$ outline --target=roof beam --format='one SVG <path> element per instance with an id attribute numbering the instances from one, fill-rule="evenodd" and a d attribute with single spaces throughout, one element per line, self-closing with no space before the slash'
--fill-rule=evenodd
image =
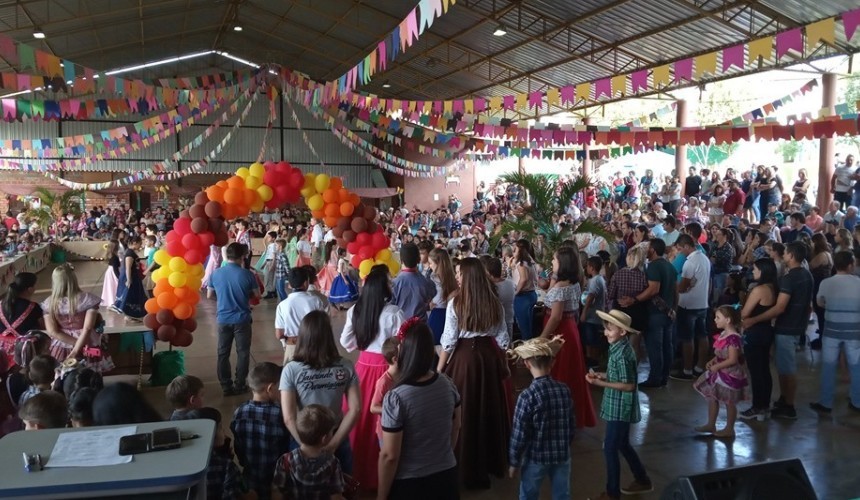
<path id="1" fill-rule="evenodd" d="M 125 49 L 128 47 L 136 45 L 138 43 L 135 39 L 134 41 L 127 41 L 109 46 L 77 53 L 69 55 L 66 59 L 75 61 L 80 58 L 96 54 L 105 55 L 105 54 L 116 50 Z M 194 34 L 207 32 L 216 29 L 219 25 L 216 24 L 200 27 L 187 31 L 186 34 Z M 149 38 L 149 43 L 170 39 L 175 39 L 175 33 L 172 33 Z"/>
<path id="2" fill-rule="evenodd" d="M 218 29 L 214 40 L 211 47 L 211 50 L 218 50 L 220 47 L 221 40 L 227 30 L 229 23 L 233 22 L 237 19 L 239 7 L 247 1 L 245 0 L 230 0 L 227 6 L 221 23 Z"/>

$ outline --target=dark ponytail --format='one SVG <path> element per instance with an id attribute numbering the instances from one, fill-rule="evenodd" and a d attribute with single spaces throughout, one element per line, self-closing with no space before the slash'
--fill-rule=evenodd
<path id="1" fill-rule="evenodd" d="M 16 275 L 12 283 L 9 284 L 5 299 L 2 304 L 2 310 L 3 314 L 11 324 L 13 320 L 14 312 L 14 305 L 20 294 L 29 288 L 36 285 L 37 278 L 36 274 L 27 272 L 21 272 Z"/>

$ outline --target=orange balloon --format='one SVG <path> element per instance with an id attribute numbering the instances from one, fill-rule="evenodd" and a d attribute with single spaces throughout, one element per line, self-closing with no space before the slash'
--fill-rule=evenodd
<path id="1" fill-rule="evenodd" d="M 226 181 L 228 186 L 231 188 L 242 189 L 245 187 L 245 183 L 244 179 L 238 176 L 233 176 Z"/>
<path id="2" fill-rule="evenodd" d="M 340 190 L 343 186 L 342 180 L 340 178 L 336 177 L 331 177 L 330 180 L 329 189 L 336 191 Z"/>
<path id="3" fill-rule="evenodd" d="M 254 205 L 259 196 L 256 190 L 244 189 L 243 192 L 243 205 L 250 206 Z"/>
<path id="4" fill-rule="evenodd" d="M 358 206 L 361 202 L 360 197 L 356 194 L 351 192 L 350 197 L 350 201 L 353 205 Z"/>
<path id="5" fill-rule="evenodd" d="M 187 303 L 193 306 L 200 302 L 200 293 L 195 292 L 188 295 L 190 296 L 185 299 L 186 303 Z"/>
<path id="6" fill-rule="evenodd" d="M 157 281 L 153 291 L 154 295 L 157 296 L 163 293 L 170 293 L 175 289 L 169 284 L 168 279 L 164 278 Z"/>
<path id="7" fill-rule="evenodd" d="M 186 299 L 190 294 L 190 289 L 186 286 L 185 286 L 174 289 L 174 293 L 181 301 Z"/>
<path id="8" fill-rule="evenodd" d="M 225 190 L 229 187 L 226 181 L 227 180 L 218 180 L 215 185 L 222 188 L 224 190 Z"/>
<path id="9" fill-rule="evenodd" d="M 179 303 L 173 310 L 174 315 L 177 319 L 184 320 L 189 318 L 193 315 L 193 310 L 192 306 L 186 303 Z"/>
<path id="10" fill-rule="evenodd" d="M 237 217 L 236 212 L 235 205 L 227 204 L 222 207 L 222 216 L 227 220 L 231 220 Z"/>
<path id="11" fill-rule="evenodd" d="M 338 201 L 338 191 L 334 189 L 330 188 L 325 190 L 322 194 L 323 199 L 325 203 L 329 204 L 330 203 L 334 203 Z"/>
<path id="12" fill-rule="evenodd" d="M 313 217 L 319 219 L 321 219 L 326 216 L 324 210 L 315 210 L 311 212 Z"/>
<path id="13" fill-rule="evenodd" d="M 249 208 L 248 206 L 243 204 L 240 204 L 236 206 L 236 217 L 243 217 L 247 216 L 249 212 Z"/>
<path id="14" fill-rule="evenodd" d="M 339 217 L 333 216 L 335 217 L 332 217 L 328 216 L 324 218 L 325 225 L 331 228 L 335 227 L 337 224 Z"/>
<path id="15" fill-rule="evenodd" d="M 150 298 L 152 299 L 148 299 L 145 303 L 145 309 L 148 313 L 152 314 L 156 314 L 158 312 L 159 308 L 158 304 L 155 298 Z"/>
<path id="16" fill-rule="evenodd" d="M 243 194 L 241 190 L 237 188 L 228 188 L 224 194 L 224 202 L 228 205 L 237 205 L 243 201 Z"/>
<path id="17" fill-rule="evenodd" d="M 225 190 L 219 186 L 215 185 L 210 187 L 206 189 L 206 193 L 208 198 L 213 201 L 219 202 L 223 202 L 224 198 Z"/>
<path id="18" fill-rule="evenodd" d="M 326 205 L 324 210 L 326 217 L 336 217 L 340 216 L 340 206 L 336 203 L 330 203 Z"/>
<path id="19" fill-rule="evenodd" d="M 355 206 L 348 202 L 345 202 L 340 204 L 339 208 L 341 216 L 347 217 L 351 216 L 354 212 Z"/>
<path id="20" fill-rule="evenodd" d="M 159 294 L 156 299 L 158 306 L 163 309 L 172 309 L 178 304 L 178 300 L 175 294 L 171 292 Z"/>
<path id="21" fill-rule="evenodd" d="M 349 202 L 350 200 L 351 194 L 348 189 L 342 188 L 338 190 L 338 201 L 341 203 Z"/>

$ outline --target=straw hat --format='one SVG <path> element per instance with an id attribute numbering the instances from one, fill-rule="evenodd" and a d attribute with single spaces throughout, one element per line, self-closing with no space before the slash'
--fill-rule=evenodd
<path id="1" fill-rule="evenodd" d="M 603 320 L 631 333 L 641 333 L 631 327 L 632 320 L 630 316 L 620 310 L 614 309 L 607 313 L 600 311 L 596 311 L 599 317 Z"/>
<path id="2" fill-rule="evenodd" d="M 513 358 L 518 358 L 523 360 L 541 356 L 555 357 L 558 353 L 564 343 L 564 339 L 560 336 L 556 336 L 551 339 L 547 339 L 543 337 L 538 337 L 523 341 L 517 341 L 507 353 Z"/>

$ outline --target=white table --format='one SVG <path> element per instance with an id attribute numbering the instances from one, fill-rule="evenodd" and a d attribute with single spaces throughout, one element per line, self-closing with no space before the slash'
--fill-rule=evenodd
<path id="1" fill-rule="evenodd" d="M 135 455 L 131 463 L 98 467 L 47 468 L 41 471 L 25 472 L 21 453 L 41 454 L 43 462 L 49 462 L 51 452 L 59 434 L 94 429 L 55 429 L 36 431 L 21 431 L 10 434 L 0 440 L 0 499 L 51 499 L 74 498 L 117 497 L 159 494 L 188 490 L 196 485 L 201 484 L 196 490 L 197 498 L 206 499 L 205 477 L 214 439 L 215 422 L 208 420 L 186 420 L 182 421 L 137 424 L 137 433 L 150 432 L 155 429 L 174 427 L 197 434 L 199 438 L 183 441 L 181 447 L 177 449 Z"/>

